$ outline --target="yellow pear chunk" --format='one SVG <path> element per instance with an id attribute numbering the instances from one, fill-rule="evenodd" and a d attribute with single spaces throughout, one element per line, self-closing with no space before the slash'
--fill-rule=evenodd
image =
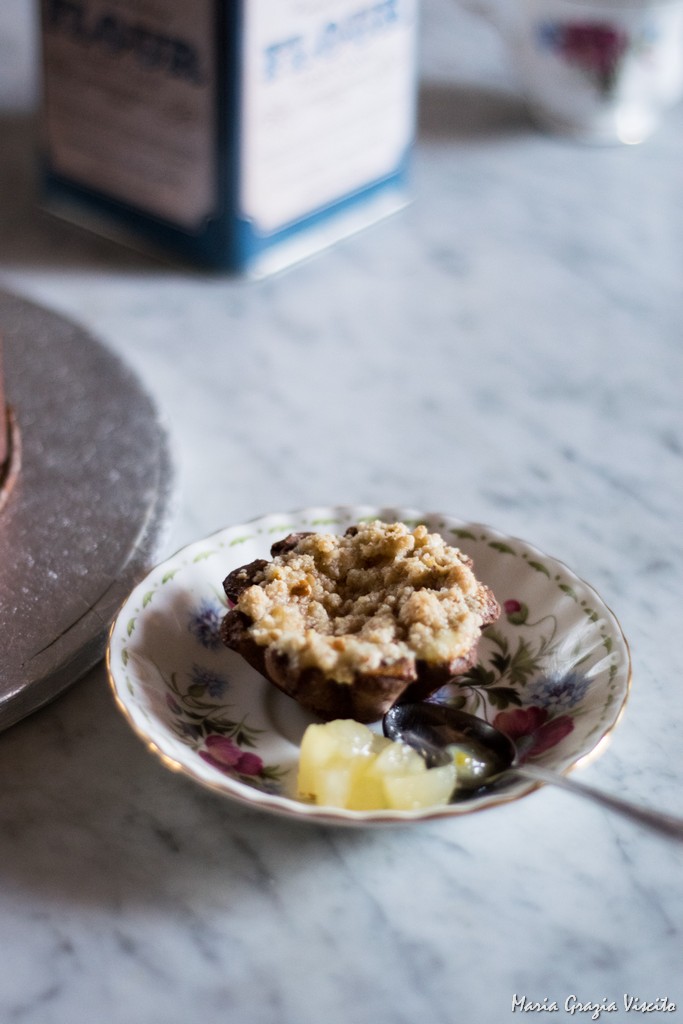
<path id="1" fill-rule="evenodd" d="M 366 726 L 350 719 L 339 719 L 323 724 L 312 724 L 306 729 L 301 744 L 297 784 L 298 798 L 320 805 L 356 810 L 415 809 L 448 803 L 455 786 L 457 769 L 454 764 L 428 769 L 423 758 L 411 746 L 376 735 Z"/>
<path id="2" fill-rule="evenodd" d="M 386 777 L 384 782 L 387 804 L 391 809 L 412 810 L 448 804 L 456 784 L 456 770 L 454 765 L 448 764 L 428 769 L 420 774 Z"/>

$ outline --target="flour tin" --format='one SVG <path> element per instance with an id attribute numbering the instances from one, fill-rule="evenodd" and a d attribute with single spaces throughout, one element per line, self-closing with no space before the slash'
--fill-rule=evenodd
<path id="1" fill-rule="evenodd" d="M 45 198 L 50 209 L 103 231 L 205 266 L 258 275 L 275 271 L 404 206 L 415 119 L 417 0 L 179 0 L 42 0 L 43 136 Z"/>

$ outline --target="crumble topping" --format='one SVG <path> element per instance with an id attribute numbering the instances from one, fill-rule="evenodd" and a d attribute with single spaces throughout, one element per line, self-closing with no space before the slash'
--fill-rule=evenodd
<path id="1" fill-rule="evenodd" d="M 481 627 L 492 619 L 492 593 L 475 579 L 468 557 L 422 525 L 411 530 L 402 523 L 388 524 L 376 521 L 351 528 L 344 535 L 312 534 L 301 536 L 293 549 L 283 551 L 257 571 L 251 584 L 238 597 L 236 609 L 252 620 L 247 632 L 256 643 L 287 656 L 294 668 L 319 667 L 327 677 L 350 684 L 356 674 L 395 664 L 417 677 L 416 661 L 446 665 L 465 655 L 479 639 Z"/>

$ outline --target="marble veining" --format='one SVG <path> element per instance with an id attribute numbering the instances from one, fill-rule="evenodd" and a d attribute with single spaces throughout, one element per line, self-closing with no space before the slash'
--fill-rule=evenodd
<path id="1" fill-rule="evenodd" d="M 683 309 L 682 109 L 671 109 L 660 130 L 639 148 L 582 147 L 538 132 L 525 114 L 499 42 L 485 23 L 450 0 L 425 0 L 420 50 L 421 104 L 411 207 L 317 258 L 258 284 L 163 265 L 49 218 L 37 209 L 34 180 L 36 52 L 29 5 L 10 0 L 0 9 L 0 34 L 12 56 L 0 62 L 0 286 L 76 319 L 127 361 L 159 404 L 175 447 L 182 495 L 168 552 L 222 527 L 273 511 L 346 502 L 409 505 L 480 521 L 536 544 L 594 585 L 622 623 L 633 657 L 633 687 L 625 714 L 602 757 L 580 772 L 586 781 L 683 815 L 680 605 L 683 570 L 680 512 L 683 502 Z M 570 994 L 587 1003 L 614 998 L 620 1009 L 600 1015 L 604 1023 L 683 1018 L 681 849 L 549 786 L 517 803 L 452 821 L 369 832 L 297 824 L 235 806 L 164 769 L 131 732 L 111 701 L 101 665 L 53 704 L 0 735 L 0 1021 L 4 1024 L 188 1024 L 409 1024 L 505 1024 L 507 1020 L 577 1021 L 592 1016 L 563 1010 Z M 623 994 L 677 1003 L 677 1011 L 626 1012 Z M 555 1012 L 512 1012 L 514 995 L 559 1005 Z"/>

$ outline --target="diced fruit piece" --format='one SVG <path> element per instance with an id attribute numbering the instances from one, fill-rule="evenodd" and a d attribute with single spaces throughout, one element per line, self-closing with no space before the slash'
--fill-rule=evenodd
<path id="1" fill-rule="evenodd" d="M 425 772 L 426 767 L 424 759 L 415 749 L 404 743 L 389 741 L 389 745 L 384 748 L 377 756 L 374 762 L 368 768 L 369 773 L 380 776 L 410 775 Z"/>
<path id="2" fill-rule="evenodd" d="M 373 744 L 374 735 L 368 727 L 351 719 L 340 719 L 329 723 L 309 726 L 304 736 L 304 743 L 309 743 L 311 751 L 315 751 L 314 757 L 319 761 L 335 754 L 343 754 L 350 756 L 369 751 Z"/>
<path id="3" fill-rule="evenodd" d="M 316 776 L 314 794 L 316 803 L 327 806 L 347 806 L 352 786 L 352 768 L 350 764 L 345 765 L 337 763 L 319 769 Z"/>
<path id="4" fill-rule="evenodd" d="M 337 720 L 323 725 L 312 724 L 306 729 L 301 745 L 299 765 L 298 786 L 299 795 L 303 798 L 317 800 L 318 778 L 321 769 L 340 759 L 347 761 L 357 758 L 370 757 L 373 750 L 374 735 L 366 726 L 351 720 Z"/>
<path id="5" fill-rule="evenodd" d="M 384 806 L 384 799 L 383 780 L 378 777 L 373 777 L 363 764 L 360 771 L 354 777 L 349 793 L 346 804 L 339 804 L 335 806 L 345 806 L 350 809 L 357 810 L 373 810 Z"/>
<path id="6" fill-rule="evenodd" d="M 360 810 L 420 808 L 447 802 L 454 788 L 456 775 L 455 764 L 428 770 L 422 756 L 408 745 L 375 735 L 365 726 L 351 720 L 335 720 L 323 725 L 312 725 L 307 728 L 301 746 L 298 779 L 298 796 L 319 805 Z"/>
<path id="7" fill-rule="evenodd" d="M 384 779 L 384 786 L 388 806 L 393 809 L 410 810 L 448 804 L 456 783 L 456 770 L 454 765 L 449 764 L 426 770 L 422 773 L 403 776 L 389 776 Z"/>

